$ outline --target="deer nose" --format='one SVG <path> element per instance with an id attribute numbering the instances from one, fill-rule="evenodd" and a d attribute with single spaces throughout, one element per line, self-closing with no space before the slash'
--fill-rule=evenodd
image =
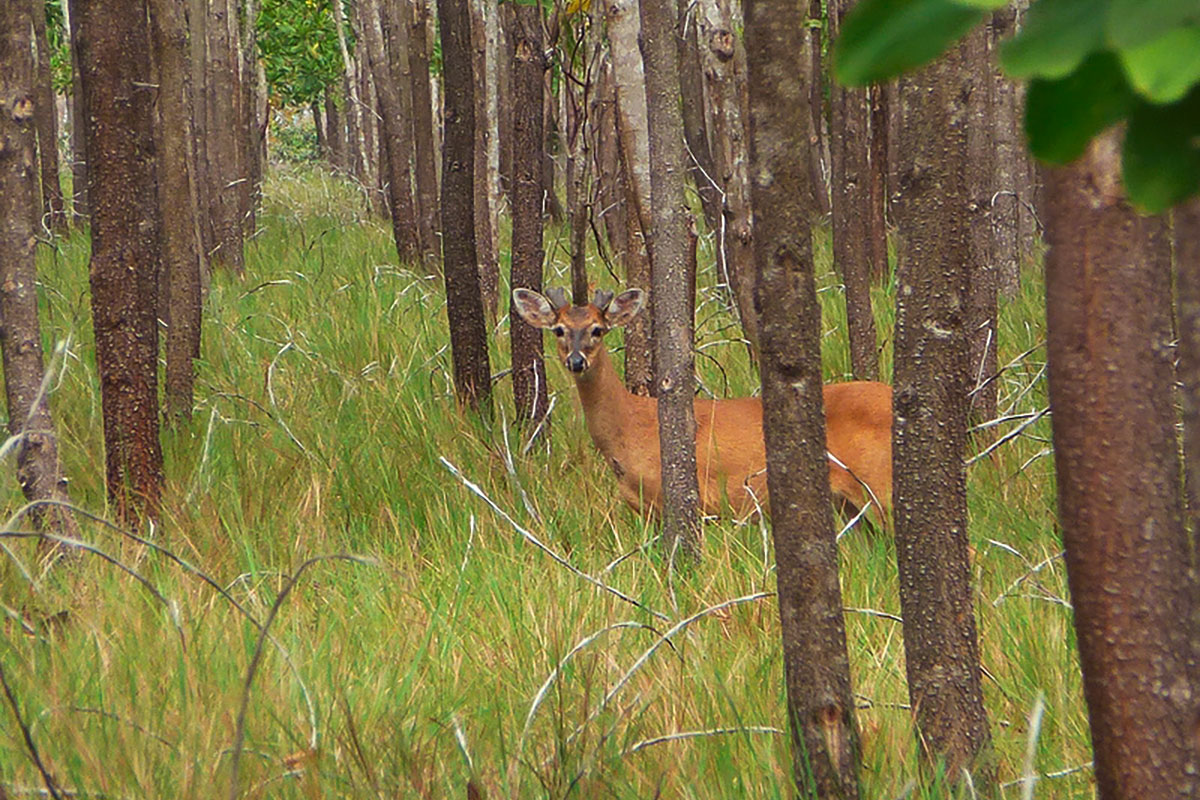
<path id="1" fill-rule="evenodd" d="M 587 362 L 585 358 L 581 353 L 573 352 L 566 359 L 566 365 L 569 371 L 576 373 L 581 373 L 587 368 Z"/>

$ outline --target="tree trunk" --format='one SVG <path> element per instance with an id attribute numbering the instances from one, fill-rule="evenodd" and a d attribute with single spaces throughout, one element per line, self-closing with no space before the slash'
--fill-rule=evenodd
<path id="1" fill-rule="evenodd" d="M 333 7 L 335 26 L 343 68 L 343 96 L 347 102 L 345 115 L 347 136 L 346 161 L 345 166 L 348 173 L 363 186 L 369 185 L 366 168 L 367 156 L 364 150 L 361 135 L 361 100 L 359 96 L 355 62 L 349 51 L 346 35 L 346 20 L 341 2 L 334 2 Z"/>
<path id="2" fill-rule="evenodd" d="M 759 177 L 753 188 L 753 206 L 758 210 L 754 242 L 762 307 L 763 432 L 766 446 L 769 499 L 778 570 L 778 586 L 796 794 L 801 797 L 850 799 L 858 797 L 859 752 L 844 626 L 826 452 L 820 343 L 821 311 L 817 300 L 810 232 L 811 175 L 805 158 L 810 121 L 807 108 L 790 100 L 804 94 L 813 76 L 795 68 L 795 41 L 806 33 L 788 0 L 747 0 L 745 21 L 752 139 L 749 144 L 752 173 Z"/>
<path id="3" fill-rule="evenodd" d="M 208 124 L 207 23 L 208 19 L 207 0 L 188 0 L 187 18 L 190 73 L 192 82 L 191 105 L 191 126 L 193 135 L 190 145 L 194 167 L 193 188 L 196 194 L 196 209 L 200 235 L 200 250 L 202 270 L 202 283 L 208 279 L 210 266 L 209 259 L 215 248 L 213 223 L 209 193 L 210 182 L 206 149 Z"/>
<path id="4" fill-rule="evenodd" d="M 79 64 L 72 46 L 71 58 L 72 78 L 72 88 L 70 100 L 71 115 L 70 146 L 72 157 L 72 213 L 74 222 L 88 224 L 90 216 L 87 194 L 87 167 L 85 121 L 80 98 L 82 93 Z M 63 4 L 64 18 L 69 36 L 73 42 L 76 36 L 77 22 L 72 15 L 69 2 Z"/>
<path id="5" fill-rule="evenodd" d="M 647 299 L 649 307 L 625 327 L 625 374 L 626 386 L 632 393 L 644 396 L 655 395 L 654 332 L 654 297 L 651 293 Z M 622 193 L 626 209 L 625 220 L 625 273 L 628 286 L 638 288 L 652 286 L 652 280 L 647 238 L 636 213 L 637 201 L 630 170 L 625 160 L 625 151 L 621 150 L 618 188 Z"/>
<path id="6" fill-rule="evenodd" d="M 162 488 L 162 455 L 158 432 L 156 279 L 159 262 L 157 242 L 159 224 L 153 132 L 153 101 L 146 5 L 128 0 L 72 0 L 72 11 L 78 27 L 75 49 L 81 67 L 83 111 L 87 122 L 87 152 L 95 156 L 89 168 L 89 195 L 92 205 L 90 283 L 97 363 L 101 386 L 108 491 L 121 520 L 133 524 L 141 514 L 155 516 Z"/>
<path id="7" fill-rule="evenodd" d="M 265 120 L 260 120 L 257 109 L 259 87 L 256 30 L 259 5 L 259 0 L 244 0 L 241 43 L 239 49 L 241 69 L 241 118 L 243 126 L 240 144 L 243 183 L 242 194 L 243 215 L 242 221 L 244 235 L 253 236 L 256 229 L 257 211 L 260 202 L 263 165 L 261 157 Z M 340 138 L 335 145 L 345 140 Z"/>
<path id="8" fill-rule="evenodd" d="M 206 89 L 208 108 L 206 140 L 209 213 L 214 233 L 214 262 L 241 275 L 244 271 L 244 260 L 241 212 L 241 148 L 239 134 L 243 129 L 239 115 L 236 47 L 229 34 L 229 14 L 234 13 L 229 0 L 211 0 L 207 22 L 208 52 Z"/>
<path id="9" fill-rule="evenodd" d="M 492 203 L 488 159 L 494 121 L 489 116 L 488 95 L 495 92 L 494 75 L 489 72 L 488 44 L 484 17 L 485 7 L 492 0 L 469 0 L 472 30 L 472 66 L 474 77 L 475 146 L 473 183 L 475 195 L 474 203 L 477 255 L 484 306 L 490 320 L 496 320 L 499 302 L 499 269 L 495 234 L 496 219 Z"/>
<path id="10" fill-rule="evenodd" d="M 869 158 L 870 144 L 870 113 L 867 90 L 863 88 L 847 88 L 835 83 L 831 87 L 831 109 L 832 223 L 834 263 L 844 281 L 852 371 L 855 378 L 861 380 L 878 380 L 878 368 L 876 330 L 870 295 L 872 243 L 872 176 Z M 844 17 L 851 5 L 850 0 L 832 0 L 829 9 L 830 38 L 837 38 Z"/>
<path id="11" fill-rule="evenodd" d="M 538 5 L 516 5 L 511 19 L 510 36 L 512 42 L 513 116 L 513 162 L 511 287 L 542 291 L 543 242 L 542 185 L 541 181 L 543 134 L 542 96 L 546 66 L 543 43 L 541 11 Z M 539 328 L 516 322 L 516 316 L 510 314 L 514 397 L 517 419 L 540 422 L 545 416 L 549 406 L 543 352 L 543 333 Z"/>
<path id="12" fill-rule="evenodd" d="M 1200 533 L 1200 198 L 1194 198 L 1174 209 L 1172 226 L 1176 293 L 1176 317 L 1179 334 L 1177 380 L 1181 387 L 1180 399 L 1183 427 L 1183 451 L 1185 470 L 1185 509 L 1193 537 Z M 1193 566 L 1196 554 L 1193 547 Z"/>
<path id="13" fill-rule="evenodd" d="M 634 202 L 633 209 L 643 232 L 650 229 L 650 169 L 645 75 L 641 52 L 638 43 L 641 27 L 636 4 L 631 0 L 607 0 L 605 11 L 618 111 L 617 122 L 621 147 Z"/>
<path id="14" fill-rule="evenodd" d="M 418 222 L 418 234 L 421 251 L 427 262 L 435 262 L 441 246 L 439 239 L 441 224 L 440 220 L 434 114 L 430 83 L 429 60 L 429 14 L 425 2 L 419 1 L 412 4 L 409 45 L 410 69 L 412 84 L 414 138 L 416 161 L 416 191 Z"/>
<path id="15" fill-rule="evenodd" d="M 41 177 L 42 211 L 42 224 L 49 230 L 57 234 L 64 232 L 67 226 L 63 197 L 59 176 L 58 137 L 57 114 L 50 67 L 50 56 L 46 30 L 46 8 L 43 0 L 30 0 L 32 8 L 33 41 L 37 54 L 35 121 Z"/>
<path id="16" fill-rule="evenodd" d="M 326 121 L 327 139 L 327 146 L 329 165 L 334 172 L 343 173 L 346 169 L 346 145 L 344 127 L 341 115 L 337 107 L 333 86 L 325 86 L 323 93 L 324 116 Z"/>
<path id="17" fill-rule="evenodd" d="M 713 157 L 725 197 L 724 224 L 717 232 L 720 245 L 718 253 L 721 278 L 731 288 L 746 339 L 750 344 L 751 356 L 756 359 L 759 350 L 757 294 L 755 288 L 756 277 L 752 243 L 752 225 L 746 127 L 746 52 L 737 33 L 740 21 L 735 19 L 731 0 L 700 0 L 699 32 L 711 115 L 709 127 L 713 143 Z"/>
<path id="18" fill-rule="evenodd" d="M 193 403 L 194 373 L 193 359 L 199 356 L 201 327 L 201 257 L 193 178 L 190 77 L 187 48 L 187 34 L 182 7 L 170 0 L 150 0 L 152 45 L 159 75 L 159 114 L 156 143 L 160 158 L 159 166 L 158 201 L 163 213 L 160 244 L 162 256 L 162 270 L 166 273 L 168 320 L 166 351 L 165 401 L 168 422 L 190 420 Z"/>
<path id="19" fill-rule="evenodd" d="M 1028 155 L 1023 143 L 1022 120 L 1017 83 L 1006 78 L 998 67 L 993 64 L 991 86 L 993 101 L 994 126 L 992 130 L 994 161 L 994 194 L 988 198 L 988 211 L 992 216 L 995 235 L 994 251 L 998 288 L 1008 299 L 1014 297 L 1018 290 L 1021 259 L 1020 236 L 1020 220 L 1025 210 L 1021 201 L 1030 202 L 1031 198 L 1021 197 L 1020 176 L 1029 174 Z M 1012 5 L 994 11 L 990 20 L 989 33 L 993 49 L 1016 32 L 1016 12 Z"/>
<path id="20" fill-rule="evenodd" d="M 1196 738 L 1197 705 L 1194 666 L 1196 596 L 1189 572 L 1193 554 L 1180 518 L 1171 342 L 1169 243 L 1160 218 L 1139 218 L 1123 200 L 1119 178 L 1119 134 L 1113 130 L 1093 141 L 1086 154 L 1074 164 L 1047 172 L 1047 230 L 1051 246 L 1046 262 L 1048 370 L 1060 516 L 1093 745 L 1097 790 L 1100 798 L 1193 798 L 1200 790 Z M 1181 262 L 1181 296 L 1195 295 L 1195 265 Z M 1182 350 L 1194 358 L 1189 331 Z"/>
<path id="21" fill-rule="evenodd" d="M 809 63 L 809 73 L 816 78 L 806 87 L 810 117 L 809 145 L 805 154 L 810 173 L 810 194 L 811 200 L 810 219 L 822 218 L 830 213 L 831 207 L 826 152 L 828 145 L 825 129 L 826 122 L 824 110 L 825 88 L 823 84 L 822 43 L 822 0 L 810 0 L 805 27 L 799 40 L 802 44 L 799 63 Z"/>
<path id="22" fill-rule="evenodd" d="M 704 100 L 704 78 L 700 57 L 698 30 L 698 10 L 687 0 L 678 0 L 679 35 L 677 41 L 682 98 L 682 111 L 685 140 L 688 152 L 688 171 L 699 196 L 708 231 L 716 231 L 720 227 L 722 214 L 720 190 L 715 182 L 716 170 L 709 143 Z"/>
<path id="23" fill-rule="evenodd" d="M 399 42 L 385 40 L 385 21 L 379 0 L 360 0 L 360 16 L 378 102 L 381 144 L 387 155 L 386 187 L 391 216 L 394 242 L 401 262 L 413 261 L 419 255 L 410 166 L 413 148 L 409 119 L 404 113 L 399 85 L 403 75 L 398 69 L 402 55 Z"/>
<path id="24" fill-rule="evenodd" d="M 43 389 L 44 367 L 38 312 L 34 217 L 32 210 L 39 207 L 34 151 L 38 107 L 43 94 L 35 89 L 35 71 L 30 38 L 30 7 L 19 3 L 0 16 L 0 343 L 10 434 L 21 439 L 17 452 L 17 477 L 28 502 L 47 500 L 67 502 L 66 481 L 61 477 L 55 430 L 47 397 Z M 73 519 L 61 507 L 41 506 L 32 513 L 37 527 L 55 534 L 74 537 L 78 534 Z M 34 15 L 43 10 L 35 7 Z"/>
<path id="25" fill-rule="evenodd" d="M 480 286 L 474 223 L 474 148 L 475 136 L 474 97 L 469 0 L 437 0 L 438 24 L 441 35 L 444 83 L 444 127 L 441 200 L 444 228 L 442 248 L 455 387 L 460 402 L 487 413 L 491 406 L 487 330 Z"/>
<path id="26" fill-rule="evenodd" d="M 869 180 L 868 209 L 869 242 L 868 251 L 871 282 L 879 284 L 889 277 L 887 230 L 888 184 L 888 142 L 889 86 L 876 84 L 869 88 L 870 108 L 869 116 L 870 138 L 868 157 Z"/>
<path id="27" fill-rule="evenodd" d="M 990 782 L 990 736 L 981 693 L 978 647 L 971 592 L 968 553 L 965 456 L 970 379 L 969 340 L 964 306 L 968 291 L 971 258 L 966 177 L 969 79 L 963 44 L 907 79 L 901 98 L 905 120 L 898 149 L 909 159 L 901 175 L 903 252 L 898 273 L 894 413 L 894 517 L 909 694 L 927 756 L 945 760 L 947 775 L 956 782 L 966 769 L 974 772 L 976 785 Z"/>
<path id="28" fill-rule="evenodd" d="M 674 41 L 676 9 L 674 0 L 644 0 L 640 3 L 642 28 L 641 47 L 645 66 L 649 135 L 652 234 L 649 243 L 653 305 L 655 375 L 662 469 L 664 540 L 673 559 L 678 550 L 695 561 L 700 555 L 694 403 L 693 309 L 688 305 L 691 289 L 687 284 L 688 217 L 684 191 L 686 164 L 682 120 L 678 103 L 680 92 L 677 49 Z"/>

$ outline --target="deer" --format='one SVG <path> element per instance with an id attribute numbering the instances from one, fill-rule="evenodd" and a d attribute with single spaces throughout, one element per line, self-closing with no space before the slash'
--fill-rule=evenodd
<path id="1" fill-rule="evenodd" d="M 622 500 L 640 514 L 653 517 L 661 512 L 662 494 L 657 399 L 630 393 L 618 375 L 604 343 L 605 334 L 632 321 L 643 310 L 647 294 L 634 287 L 615 297 L 612 291 L 598 290 L 587 305 L 571 305 L 563 289 L 551 288 L 544 294 L 518 287 L 513 293 L 514 308 L 528 324 L 554 333 L 559 358 L 575 382 L 589 434 L 616 477 Z M 890 508 L 892 481 L 891 443 L 892 391 L 889 385 L 875 382 L 848 382 L 823 385 L 830 483 L 833 497 L 845 511 L 862 510 L 869 501 L 876 505 L 881 519 Z M 719 516 L 727 508 L 740 518 L 767 506 L 766 465 L 762 403 L 759 397 L 695 400 L 696 445 L 701 511 L 705 516 Z"/>

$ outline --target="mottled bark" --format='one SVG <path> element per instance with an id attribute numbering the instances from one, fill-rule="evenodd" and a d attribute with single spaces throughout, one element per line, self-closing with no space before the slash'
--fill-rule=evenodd
<path id="1" fill-rule="evenodd" d="M 192 360 L 199 356 L 201 327 L 201 257 L 195 193 L 193 186 L 194 156 L 192 152 L 191 93 L 186 27 L 181 6 L 171 0 L 149 0 L 153 51 L 159 74 L 158 123 L 155 133 L 159 159 L 158 203 L 162 213 L 161 239 L 162 271 L 165 275 L 167 316 L 165 395 L 167 418 L 171 422 L 191 419 L 195 371 Z"/>
<path id="2" fill-rule="evenodd" d="M 1181 387 L 1180 399 L 1183 425 L 1183 451 L 1186 479 L 1185 484 L 1186 514 L 1193 537 L 1200 533 L 1200 198 L 1194 198 L 1174 209 L 1172 226 L 1176 295 L 1176 318 L 1179 340 L 1177 379 Z M 1193 551 L 1193 567 L 1196 555 Z"/>
<path id="3" fill-rule="evenodd" d="M 475 125 L 469 0 L 438 0 L 437 6 L 444 70 L 444 122 L 441 201 L 444 229 L 442 252 L 455 387 L 460 402 L 479 410 L 490 409 L 490 372 L 487 344 L 487 331 L 477 265 L 474 218 L 474 155 Z"/>
<path id="4" fill-rule="evenodd" d="M 155 516 L 162 488 L 162 455 L 158 431 L 156 294 L 158 218 L 153 130 L 153 87 L 146 4 L 129 0 L 72 0 L 72 11 L 79 28 L 74 46 L 81 67 L 83 111 L 87 120 L 87 152 L 91 155 L 89 193 L 92 206 L 90 284 L 97 365 L 100 378 L 108 492 L 120 519 L 133 524 L 141 514 Z"/>
<path id="5" fill-rule="evenodd" d="M 1100 798 L 1185 798 L 1200 792 L 1196 731 L 1199 718 L 1194 666 L 1196 596 L 1189 574 L 1192 552 L 1180 518 L 1179 467 L 1174 424 L 1168 239 L 1161 218 L 1139 218 L 1123 199 L 1119 178 L 1119 135 L 1112 131 L 1094 140 L 1086 154 L 1071 166 L 1047 171 L 1047 231 L 1051 246 L 1046 262 L 1048 370 L 1060 517 L 1093 746 L 1097 790 Z M 1181 264 L 1181 291 L 1194 296 L 1194 267 Z M 1187 352 L 1194 333 L 1188 332 L 1180 345 Z"/>
<path id="6" fill-rule="evenodd" d="M 323 92 L 324 115 L 326 122 L 328 158 L 331 169 L 338 173 L 346 171 L 346 138 L 342 115 L 338 109 L 333 87 L 327 85 Z"/>
<path id="7" fill-rule="evenodd" d="M 213 230 L 213 263 L 241 274 L 245 271 L 241 213 L 243 209 L 241 191 L 243 153 L 239 135 L 243 128 L 239 114 L 238 49 L 230 35 L 229 16 L 236 11 L 229 0 L 213 0 L 208 8 L 207 33 L 208 45 L 206 90 L 208 109 L 205 141 L 207 164 L 209 214 Z"/>
<path id="8" fill-rule="evenodd" d="M 541 172 L 543 137 L 542 96 L 546 66 L 543 43 L 541 12 L 537 5 L 516 5 L 512 15 L 509 35 L 512 43 L 513 123 L 511 286 L 542 292 L 543 228 Z M 548 406 L 548 398 L 541 329 L 517 322 L 516 314 L 510 314 L 514 398 L 517 418 L 537 422 L 545 417 Z"/>
<path id="9" fill-rule="evenodd" d="M 1014 297 L 1019 288 L 1020 267 L 1022 256 L 1020 244 L 1020 221 L 1023 214 L 1027 214 L 1022 202 L 1031 202 L 1032 198 L 1022 197 L 1021 178 L 1029 175 L 1028 155 L 1023 141 L 1022 126 L 1023 115 L 1019 103 L 1018 84 L 1004 75 L 997 65 L 992 65 L 991 89 L 993 102 L 994 125 L 992 129 L 994 162 L 994 192 L 988 199 L 989 212 L 992 216 L 995 239 L 993 250 L 999 291 L 1009 298 Z M 988 30 L 993 49 L 1016 32 L 1016 9 L 1011 5 L 993 12 Z"/>
<path id="10" fill-rule="evenodd" d="M 664 539 L 673 558 L 677 550 L 696 560 L 700 554 L 698 514 L 699 496 L 695 447 L 693 325 L 694 309 L 688 306 L 691 289 L 687 284 L 688 215 L 684 191 L 686 167 L 682 120 L 678 102 L 680 91 L 676 45 L 674 41 L 676 7 L 673 0 L 642 0 L 640 5 L 642 29 L 641 48 L 645 66 L 649 140 L 652 227 L 649 242 L 653 307 L 655 376 L 662 470 Z"/>
<path id="11" fill-rule="evenodd" d="M 831 86 L 831 110 L 832 224 L 834 264 L 844 282 L 852 372 L 855 378 L 861 380 L 876 380 L 878 376 L 876 331 L 870 296 L 871 276 L 872 177 L 869 160 L 870 142 L 870 113 L 867 88 L 846 88 L 836 83 Z M 837 37 L 844 17 L 852 4 L 849 0 L 832 0 L 829 9 L 830 37 Z"/>
<path id="12" fill-rule="evenodd" d="M 425 2 L 415 2 L 411 6 L 409 49 L 416 168 L 415 175 L 418 236 L 420 250 L 427 262 L 435 262 L 441 249 L 439 237 L 441 228 L 437 166 L 438 160 L 435 139 L 434 107 L 431 91 L 429 64 L 429 13 Z"/>
<path id="13" fill-rule="evenodd" d="M 68 501 L 65 482 L 60 473 L 55 430 L 46 393 L 36 283 L 34 209 L 39 208 L 35 154 L 37 106 L 42 94 L 35 87 L 35 69 L 30 40 L 29 5 L 18 3 L 0 16 L 0 342 L 10 435 L 21 438 L 17 451 L 17 477 L 27 501 Z M 75 537 L 77 531 L 73 519 L 60 508 L 42 505 L 33 512 L 34 524 L 50 533 Z"/>
<path id="14" fill-rule="evenodd" d="M 631 0 L 607 0 L 605 7 L 606 27 L 609 41 L 618 112 L 617 122 L 624 162 L 627 168 L 634 204 L 633 209 L 643 231 L 650 228 L 650 169 L 645 75 L 641 52 L 638 45 L 641 26 L 636 3 Z"/>
<path id="15" fill-rule="evenodd" d="M 34 108 L 38 156 L 41 178 L 42 212 L 42 225 L 52 232 L 62 233 L 67 227 L 63 196 L 59 176 L 58 135 L 57 113 L 50 67 L 50 57 L 46 27 L 45 0 L 27 0 L 31 5 L 31 16 L 33 27 L 33 41 L 37 54 L 35 87 L 36 103 Z M 24 0 L 14 0 L 18 4 Z M 7 13 L 15 13 L 15 8 Z"/>
<path id="16" fill-rule="evenodd" d="M 868 168 L 869 172 L 868 217 L 869 234 L 868 247 L 868 258 L 870 266 L 870 276 L 873 283 L 880 283 L 890 277 L 888 257 L 887 224 L 888 188 L 888 124 L 890 91 L 886 85 L 875 84 L 869 88 L 869 131 Z"/>
<path id="17" fill-rule="evenodd" d="M 475 150 L 473 183 L 475 192 L 474 205 L 477 255 L 484 306 L 491 320 L 496 318 L 499 305 L 499 268 L 497 252 L 496 227 L 497 220 L 492 205 L 488 158 L 494 122 L 489 116 L 488 94 L 495 91 L 494 76 L 489 73 L 488 45 L 485 18 L 485 6 L 493 0 L 469 0 L 472 30 L 472 66 L 474 77 Z"/>
<path id="18" fill-rule="evenodd" d="M 977 636 L 970 583 L 965 470 L 970 373 L 966 299 L 969 287 L 970 241 L 967 174 L 969 81 L 963 44 L 958 46 L 929 66 L 907 78 L 900 96 L 905 120 L 898 149 L 909 158 L 901 174 L 903 248 L 898 273 L 893 447 L 895 531 L 909 694 L 926 755 L 945 761 L 946 774 L 956 782 L 970 769 L 977 787 L 990 782 L 990 733 L 982 699 Z"/>

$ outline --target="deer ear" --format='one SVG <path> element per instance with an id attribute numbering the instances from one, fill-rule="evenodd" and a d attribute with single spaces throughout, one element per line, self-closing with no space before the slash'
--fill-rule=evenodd
<path id="1" fill-rule="evenodd" d="M 605 320 L 610 327 L 616 327 L 625 325 L 632 321 L 643 308 L 646 298 L 646 294 L 643 290 L 635 288 L 625 291 L 613 300 L 605 314 Z"/>
<path id="2" fill-rule="evenodd" d="M 513 307 L 524 320 L 531 325 L 538 328 L 548 328 L 553 326 L 558 319 L 552 304 L 541 294 L 527 289 L 519 288 L 514 290 L 512 295 Z"/>

